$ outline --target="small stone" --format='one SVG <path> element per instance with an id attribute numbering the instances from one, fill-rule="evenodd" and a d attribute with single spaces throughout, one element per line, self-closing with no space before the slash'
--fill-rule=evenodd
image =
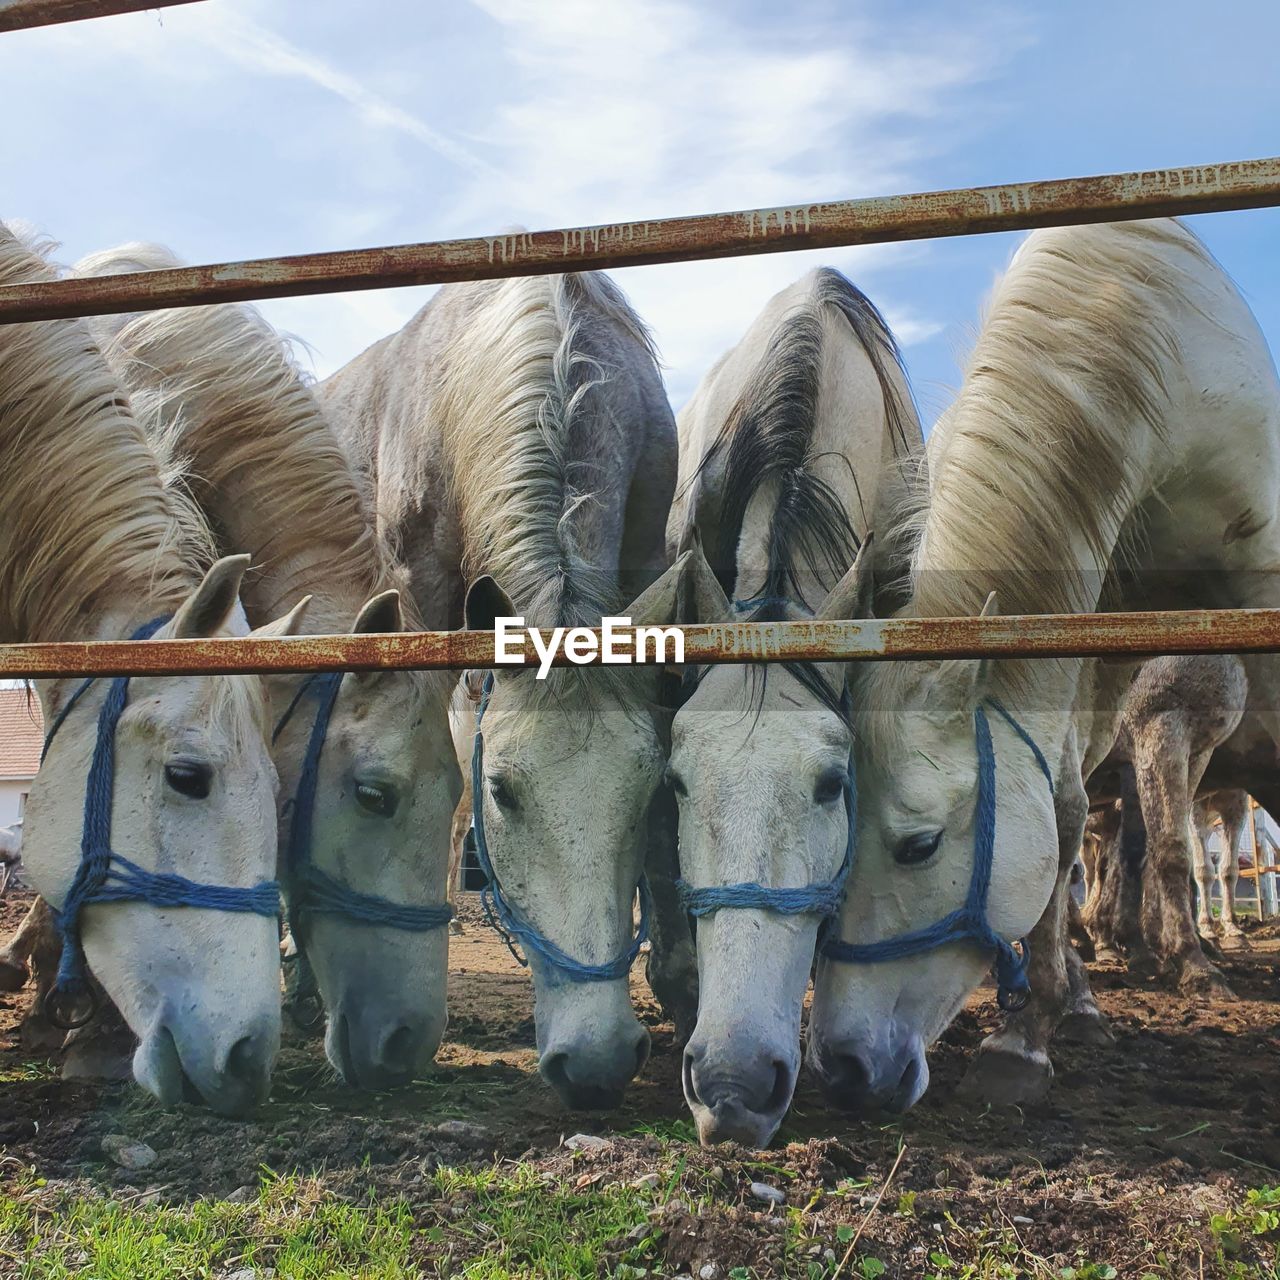
<path id="1" fill-rule="evenodd" d="M 766 1225 L 776 1229 L 786 1226 L 786 1219 L 779 1216 L 771 1216 L 766 1219 Z"/>
<path id="2" fill-rule="evenodd" d="M 769 1184 L 758 1182 L 751 1182 L 750 1187 L 751 1194 L 756 1198 L 769 1204 L 780 1205 L 785 1204 L 785 1195 L 781 1190 Z"/>
<path id="3" fill-rule="evenodd" d="M 708 1174 L 715 1180 L 723 1182 L 725 1178 L 725 1169 L 721 1166 L 716 1165 L 712 1167 Z"/>
<path id="4" fill-rule="evenodd" d="M 652 1190 L 657 1188 L 661 1182 L 660 1176 L 656 1173 L 649 1173 L 637 1178 L 630 1184 L 634 1189 L 648 1190 Z"/>
<path id="5" fill-rule="evenodd" d="M 809 1247 L 808 1252 L 809 1256 L 815 1257 L 822 1253 L 823 1247 L 819 1244 L 815 1244 Z"/>
<path id="6" fill-rule="evenodd" d="M 637 1242 L 650 1236 L 653 1232 L 653 1228 L 650 1223 L 645 1222 L 636 1225 L 627 1233 L 625 1238 L 629 1241 Z"/>
<path id="7" fill-rule="evenodd" d="M 111 1134 L 103 1137 L 101 1141 L 101 1149 L 104 1155 L 123 1169 L 136 1170 L 148 1167 L 157 1159 L 157 1154 L 149 1145 L 121 1134 Z"/>
<path id="8" fill-rule="evenodd" d="M 859 1207 L 866 1208 L 872 1208 L 877 1202 L 877 1196 L 864 1195 L 859 1198 Z"/>
<path id="9" fill-rule="evenodd" d="M 836 1260 L 836 1256 L 835 1251 L 829 1247 L 824 1250 L 823 1255 L 824 1260 L 828 1263 L 834 1263 Z"/>
<path id="10" fill-rule="evenodd" d="M 1030 1217 L 1022 1215 L 1013 1215 L 1011 1221 L 1017 1225 L 1033 1225 L 1035 1220 Z"/>
<path id="11" fill-rule="evenodd" d="M 490 1139 L 489 1131 L 483 1126 L 469 1121 L 453 1119 L 441 1122 L 430 1129 L 432 1135 L 448 1141 L 466 1145 L 485 1145 Z"/>
<path id="12" fill-rule="evenodd" d="M 575 1134 L 564 1140 L 563 1145 L 567 1148 L 574 1151 L 598 1151 L 606 1149 L 612 1145 L 610 1140 L 594 1135 L 581 1133 Z"/>
<path id="13" fill-rule="evenodd" d="M 225 1197 L 225 1202 L 232 1204 L 244 1204 L 249 1203 L 257 1198 L 257 1189 L 250 1185 L 244 1185 L 235 1189 Z"/>
<path id="14" fill-rule="evenodd" d="M 700 1280 L 715 1280 L 719 1270 L 717 1264 L 713 1263 L 707 1263 L 700 1268 L 698 1274 Z"/>

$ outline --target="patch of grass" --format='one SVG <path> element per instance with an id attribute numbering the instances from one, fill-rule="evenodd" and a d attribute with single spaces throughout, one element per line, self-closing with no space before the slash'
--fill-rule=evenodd
<path id="1" fill-rule="evenodd" d="M 1224 1213 L 1211 1215 L 1209 1226 L 1216 1245 L 1217 1261 L 1226 1280 L 1278 1280 L 1280 1276 L 1280 1187 L 1264 1186 L 1247 1191 L 1242 1201 Z"/>
<path id="2" fill-rule="evenodd" d="M 47 1059 L 14 1064 L 0 1071 L 0 1084 L 33 1083 L 56 1078 L 58 1073 L 57 1065 Z"/>
<path id="3" fill-rule="evenodd" d="M 475 1241 L 478 1256 L 455 1271 L 469 1280 L 506 1280 L 510 1277 L 595 1280 L 598 1275 L 647 1267 L 657 1248 L 656 1232 L 649 1232 L 647 1214 L 656 1198 L 629 1186 L 579 1186 L 549 1180 L 528 1164 L 497 1165 L 478 1170 L 440 1169 L 435 1176 L 437 1189 L 448 1201 L 465 1212 L 452 1232 Z"/>
<path id="4" fill-rule="evenodd" d="M 363 1280 L 409 1280 L 420 1272 L 411 1261 L 414 1228 L 410 1211 L 403 1202 L 351 1204 L 329 1194 L 314 1179 L 266 1177 L 257 1198 L 244 1204 L 199 1200 L 178 1209 L 74 1195 L 51 1207 L 37 1194 L 40 1180 L 31 1180 L 0 1197 L 0 1270 L 21 1280 L 61 1280 L 88 1275 L 100 1280 L 193 1280 L 237 1269 L 273 1267 L 278 1280 L 311 1280 L 331 1276 L 358 1276 Z"/>
<path id="5" fill-rule="evenodd" d="M 649 1122 L 641 1122 L 623 1132 L 630 1136 L 653 1136 L 665 1142 L 681 1142 L 695 1145 L 699 1142 L 694 1121 L 686 1117 L 672 1117 Z"/>

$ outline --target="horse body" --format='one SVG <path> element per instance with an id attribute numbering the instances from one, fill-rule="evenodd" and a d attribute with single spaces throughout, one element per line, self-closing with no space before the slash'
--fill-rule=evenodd
<path id="1" fill-rule="evenodd" d="M 221 1112 L 241 1112 L 263 1097 L 279 1039 L 278 961 L 273 899 L 265 917 L 252 908 L 158 907 L 146 887 L 134 900 L 94 901 L 70 922 L 64 910 L 88 858 L 91 824 L 106 819 L 114 872 L 128 859 L 136 883 L 194 881 L 197 898 L 210 886 L 246 896 L 272 879 L 275 840 L 274 777 L 264 738 L 265 710 L 260 681 L 244 677 L 137 678 L 125 685 L 97 680 L 75 700 L 76 680 L 36 682 L 51 738 L 24 817 L 24 874 L 45 899 L 64 911 L 89 964 L 140 1040 L 132 1065 L 137 1080 L 168 1103 L 196 1095 Z M 158 464 L 114 379 L 81 321 L 9 326 L 0 335 L 0 462 L 6 515 L 0 537 L 0 641 L 120 639 L 141 630 L 172 637 L 243 635 L 248 629 L 237 599 L 247 557 L 219 560 L 202 578 L 194 566 L 212 558 L 202 520 L 162 479 Z M 84 800 L 103 707 L 118 689 L 128 696 L 107 748 L 115 769 L 104 807 Z M 42 258 L 0 227 L 0 279 L 6 283 L 54 278 Z"/>
<path id="2" fill-rule="evenodd" d="M 685 575 L 683 622 L 849 616 L 871 570 L 844 581 L 867 532 L 900 502 L 905 464 L 920 455 L 920 430 L 893 339 L 873 305 L 838 272 L 814 270 L 772 299 L 738 345 L 712 369 L 679 419 L 683 484 L 668 527 L 670 545 L 701 544 Z M 705 670 L 673 721 L 669 778 L 679 797 L 681 870 L 697 910 L 698 895 L 739 884 L 765 887 L 752 906 L 726 905 L 699 915 L 697 943 L 699 1000 L 697 1024 L 684 1054 L 684 1089 L 704 1142 L 735 1138 L 757 1148 L 768 1142 L 789 1105 L 799 1067 L 800 1017 L 822 911 L 778 911 L 769 893 L 837 882 L 852 838 L 848 808 L 851 731 L 839 666 L 772 667 L 766 676 L 749 668 L 718 666 Z"/>
<path id="3" fill-rule="evenodd" d="M 1259 604 L 1269 598 L 1268 574 L 1280 561 L 1280 387 L 1259 328 L 1230 281 L 1195 237 L 1174 221 L 1043 230 L 1028 237 L 996 291 L 957 400 L 939 425 L 931 456 L 929 505 L 920 523 L 908 610 L 919 617 L 974 614 L 993 591 L 1006 613 L 1076 611 L 1096 608 Z M 959 907 L 982 841 L 989 842 L 993 863 L 982 906 L 987 935 L 1015 939 L 1031 932 L 1031 1003 L 984 1045 L 973 1080 L 984 1094 L 1009 1096 L 1012 1080 L 1048 1081 L 1047 1038 L 1071 997 L 1064 952 L 1067 884 L 1088 811 L 1081 775 L 1109 748 L 1097 727 L 1114 727 L 1126 679 L 1122 664 L 1096 689 L 1097 663 L 1069 661 L 869 665 L 850 679 L 859 723 L 859 850 L 841 919 L 842 938 L 872 945 L 925 929 Z M 810 1060 L 837 1101 L 909 1106 L 928 1084 L 925 1048 L 941 1033 L 988 968 L 990 949 L 964 941 L 875 963 L 821 962 L 810 1033 Z M 1014 724 L 992 715 L 986 784 L 996 790 L 992 824 L 976 826 L 975 798 L 983 779 L 981 725 L 993 700 L 1013 711 Z"/>
<path id="4" fill-rule="evenodd" d="M 664 567 L 663 535 L 675 474 L 675 428 L 645 330 L 613 285 L 602 275 L 576 275 L 446 287 L 399 333 L 377 344 L 321 386 L 323 401 L 377 498 L 378 521 L 409 567 L 414 596 L 429 625 L 491 629 L 497 615 L 523 616 L 531 626 L 598 625 L 603 615 L 626 614 L 638 623 L 671 619 L 675 589 L 667 578 L 628 608 L 624 602 L 654 580 Z M 634 899 L 645 853 L 646 815 L 664 757 L 653 712 L 658 677 L 653 668 L 554 671 L 544 682 L 527 673 L 498 673 L 485 705 L 483 794 L 474 797 L 500 890 L 528 926 L 541 1071 L 571 1105 L 611 1104 L 644 1060 L 649 1039 L 631 1009 L 625 974 L 604 973 L 632 945 Z M 540 939 L 574 960 L 570 967 L 549 959 Z"/>
<path id="5" fill-rule="evenodd" d="M 275 730 L 272 753 L 281 777 L 280 841 L 281 869 L 302 954 L 314 969 L 329 1017 L 325 1047 L 333 1065 L 349 1083 L 381 1089 L 407 1083 L 432 1061 L 446 1025 L 447 936 L 443 928 L 403 929 L 344 910 L 343 901 L 314 910 L 308 886 L 313 867 L 351 897 L 370 894 L 392 905 L 426 906 L 444 899 L 450 821 L 461 787 L 447 726 L 448 677 L 406 672 L 348 673 L 336 691 L 316 768 L 308 848 L 297 848 L 299 785 L 325 684 L 298 675 L 267 680 Z M 245 582 L 244 603 L 251 622 L 267 621 L 298 596 L 310 597 L 302 629 L 314 634 L 397 631 L 406 624 L 398 589 L 403 580 L 376 534 L 371 508 L 341 444 L 277 334 L 248 306 L 220 306 L 101 318 L 93 324 L 108 360 L 126 386 L 149 437 L 187 471 L 195 497 L 227 549 L 252 551 L 257 569 Z M 155 246 L 129 245 L 84 259 L 76 272 L 97 274 L 177 265 L 171 254 Z"/>

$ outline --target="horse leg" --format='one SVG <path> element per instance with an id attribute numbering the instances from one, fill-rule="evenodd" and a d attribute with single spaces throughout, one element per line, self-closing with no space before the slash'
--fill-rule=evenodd
<path id="1" fill-rule="evenodd" d="M 1134 744 L 1134 765 L 1148 837 L 1143 886 L 1142 920 L 1145 934 L 1164 970 L 1186 992 L 1228 1000 L 1235 998 L 1224 977 L 1205 955 L 1197 935 L 1190 902 L 1190 816 L 1192 796 L 1207 763 L 1208 752 L 1191 761 L 1184 728 L 1161 718 L 1150 735 L 1145 735 Z"/>
<path id="2" fill-rule="evenodd" d="M 1197 928 L 1202 938 L 1208 939 L 1213 937 L 1214 929 L 1211 901 L 1215 875 L 1208 847 L 1211 826 L 1206 813 L 1197 805 L 1191 833 L 1194 862 L 1196 887 L 1198 895 L 1196 918 Z"/>
<path id="3" fill-rule="evenodd" d="M 678 877 L 678 815 L 675 800 L 667 787 L 660 787 L 649 808 L 646 874 L 650 899 L 650 928 L 651 944 L 646 960 L 646 979 L 665 1016 L 673 1020 L 678 1047 L 684 1047 L 697 1022 L 698 990 L 696 953 L 687 915 L 679 899 L 675 884 Z"/>
<path id="4" fill-rule="evenodd" d="M 1222 947 L 1230 949 L 1247 949 L 1248 945 L 1235 913 L 1235 897 L 1239 872 L 1238 853 L 1241 835 L 1247 819 L 1249 799 L 1244 791 L 1232 791 L 1219 797 L 1218 810 L 1223 822 L 1224 850 L 1217 869 L 1221 895 L 1221 913 Z"/>
<path id="5" fill-rule="evenodd" d="M 1056 803 L 1059 846 L 1059 873 L 1048 905 L 1029 937 L 1030 958 L 1029 965 L 1030 998 L 1022 1011 L 1008 1015 L 1002 1028 L 984 1039 L 960 1086 L 962 1094 L 993 1104 L 1020 1105 L 1038 1101 L 1046 1095 L 1054 1074 L 1048 1051 L 1049 1039 L 1074 1001 L 1068 961 L 1067 910 L 1072 867 L 1081 844 L 1089 803 L 1078 777 L 1064 770 Z M 1106 1035 L 1105 1020 L 1089 995 L 1078 1008 L 1080 1023 L 1091 1022 L 1102 1029 L 1099 1035 Z M 1080 981 L 1087 993 L 1082 964 Z"/>
<path id="6" fill-rule="evenodd" d="M 19 1043 L 24 1051 L 40 1054 L 51 1054 L 61 1049 L 67 1033 L 53 1024 L 45 1013 L 45 1000 L 55 983 L 60 960 L 61 946 L 52 911 L 42 898 L 38 898 L 19 929 L 19 935 L 24 937 L 23 946 L 29 963 L 34 989 L 32 1004 L 20 1028 Z"/>
<path id="7" fill-rule="evenodd" d="M 69 1080 L 129 1080 L 133 1074 L 133 1058 L 139 1042 L 104 989 L 91 977 L 98 1000 L 98 1011 L 88 1024 L 69 1033 L 66 1038 L 62 1077 Z"/>
<path id="8" fill-rule="evenodd" d="M 0 991 L 12 992 L 20 990 L 26 983 L 29 976 L 28 962 L 43 930 L 51 922 L 47 905 L 42 898 L 36 898 L 8 945 L 0 955 Z"/>
<path id="9" fill-rule="evenodd" d="M 452 821 L 450 854 L 448 868 L 447 901 L 456 912 L 450 923 L 450 932 L 456 935 L 464 933 L 464 928 L 456 913 L 460 879 L 464 856 L 464 841 L 471 824 L 472 812 L 472 795 L 470 773 L 464 769 L 463 791 Z"/>

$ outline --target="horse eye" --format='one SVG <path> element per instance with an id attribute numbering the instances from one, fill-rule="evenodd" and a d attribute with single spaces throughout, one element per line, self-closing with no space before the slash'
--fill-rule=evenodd
<path id="1" fill-rule="evenodd" d="M 814 788 L 814 801 L 821 805 L 831 804 L 842 796 L 848 780 L 848 774 L 842 769 L 833 768 L 826 771 L 819 778 Z"/>
<path id="2" fill-rule="evenodd" d="M 512 812 L 518 808 L 518 800 L 509 782 L 505 777 L 497 775 L 490 775 L 487 780 L 491 796 L 500 807 Z"/>
<path id="3" fill-rule="evenodd" d="M 183 762 L 164 765 L 164 774 L 167 785 L 178 793 L 193 799 L 206 799 L 210 793 L 212 778 L 212 770 L 208 765 L 200 763 Z"/>
<path id="4" fill-rule="evenodd" d="M 908 837 L 901 841 L 894 852 L 894 859 L 901 866 L 917 865 L 927 861 L 937 852 L 943 835 L 942 829 L 935 832 L 919 833 Z"/>
<path id="5" fill-rule="evenodd" d="M 664 769 L 664 783 L 673 790 L 677 796 L 687 797 L 688 793 L 686 785 L 680 775 L 669 766 Z"/>
<path id="6" fill-rule="evenodd" d="M 394 789 L 388 786 L 363 783 L 357 783 L 355 789 L 356 801 L 367 811 L 378 816 L 390 817 L 395 813 L 398 803 L 398 796 Z"/>

